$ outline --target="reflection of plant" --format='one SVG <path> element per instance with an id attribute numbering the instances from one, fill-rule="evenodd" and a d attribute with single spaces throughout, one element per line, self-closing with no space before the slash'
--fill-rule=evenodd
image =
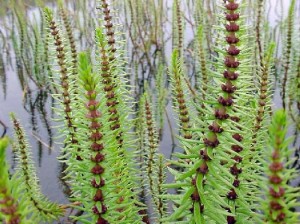
<path id="1" fill-rule="evenodd" d="M 74 36 L 69 17 L 59 0 L 59 10 L 63 21 L 64 29 L 57 23 L 50 8 L 44 11 L 49 33 L 40 37 L 35 27 L 35 74 L 43 68 L 53 75 L 50 87 L 58 93 L 53 95 L 60 107 L 56 112 L 63 124 L 60 132 L 64 138 L 63 154 L 60 158 L 65 165 L 65 178 L 71 190 L 70 200 L 75 202 L 70 206 L 81 212 L 79 216 L 70 216 L 75 222 L 104 224 L 109 223 L 215 223 L 219 224 L 250 223 L 283 223 L 296 224 L 300 215 L 291 211 L 297 206 L 297 188 L 288 187 L 288 182 L 295 178 L 296 171 L 288 168 L 289 162 L 288 142 L 285 138 L 287 128 L 285 111 L 276 112 L 269 129 L 269 139 L 267 131 L 270 121 L 270 80 L 273 64 L 274 43 L 269 44 L 266 51 L 261 45 L 257 56 L 251 29 L 244 24 L 243 7 L 234 0 L 227 0 L 219 13 L 226 16 L 218 21 L 222 25 L 210 30 L 208 26 L 213 20 L 206 21 L 197 13 L 197 29 L 196 52 L 198 62 L 194 81 L 190 81 L 184 61 L 184 12 L 180 1 L 174 1 L 174 48 L 168 72 L 179 135 L 178 140 L 184 152 L 174 153 L 175 159 L 169 161 L 169 171 L 175 178 L 174 183 L 165 183 L 166 165 L 163 156 L 158 153 L 160 136 L 156 126 L 163 130 L 163 120 L 167 94 L 163 55 L 151 59 L 149 38 L 154 41 L 157 48 L 163 39 L 162 29 L 158 24 L 162 23 L 163 17 L 159 11 L 154 14 L 156 29 L 141 34 L 142 23 L 149 24 L 136 12 L 147 13 L 143 9 L 144 0 L 128 0 L 131 16 L 131 37 L 135 47 L 141 41 L 141 47 L 151 71 L 156 74 L 156 100 L 152 100 L 151 88 L 146 85 L 145 90 L 137 107 L 138 113 L 132 111 L 135 105 L 132 100 L 128 77 L 124 69 L 122 48 L 110 8 L 106 0 L 102 0 L 100 6 L 103 16 L 95 33 L 95 56 L 84 53 L 77 54 Z M 0 219 L 6 223 L 32 223 L 51 222 L 63 216 L 65 206 L 60 206 L 47 200 L 40 191 L 25 135 L 18 120 L 12 115 L 15 132 L 15 141 L 13 145 L 17 153 L 18 169 L 10 179 L 4 155 L 7 139 L 0 139 Z M 21 45 L 18 60 L 26 60 L 27 30 L 19 14 L 20 41 L 14 40 L 16 49 Z M 41 49 L 40 40 L 44 40 L 46 65 L 37 66 Z M 57 74 L 49 69 L 52 54 L 59 69 Z M 257 41 L 264 44 L 262 30 L 258 29 Z M 289 83 L 296 77 L 287 80 L 285 84 L 294 88 L 300 87 Z M 40 86 L 47 80 L 34 76 Z M 204 12 L 204 5 L 198 0 L 196 6 Z M 213 31 L 217 34 L 211 41 L 206 39 Z M 259 3 L 258 9 L 260 21 L 263 5 Z M 294 61 L 290 70 L 299 73 Z M 153 69 L 157 58 L 160 62 L 157 71 Z M 176 189 L 174 194 L 166 192 L 166 188 Z M 174 205 L 168 216 L 168 202 Z M 215 49 L 205 49 L 209 41 L 211 46 L 215 45 Z M 155 1 L 150 1 L 150 7 L 157 8 Z M 289 37 L 287 53 L 292 49 Z M 133 8 L 133 2 L 138 2 L 137 9 Z M 153 105 L 158 105 L 158 110 L 153 109 Z M 296 51 L 296 62 L 300 58 Z M 251 66 L 260 64 L 259 69 Z M 290 10 L 294 10 L 294 0 Z M 292 25 L 290 21 L 288 36 Z M 50 50 L 55 46 L 55 53 Z"/>

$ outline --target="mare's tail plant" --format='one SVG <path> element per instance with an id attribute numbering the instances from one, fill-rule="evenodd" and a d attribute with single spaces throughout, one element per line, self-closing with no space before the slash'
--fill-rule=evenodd
<path id="1" fill-rule="evenodd" d="M 142 113 L 140 117 L 140 122 L 141 120 L 143 129 L 144 148 L 140 149 L 142 154 L 144 163 L 142 166 L 143 171 L 142 172 L 143 176 L 146 177 L 145 186 L 149 193 L 151 201 L 148 203 L 150 208 L 149 211 L 154 210 L 154 214 L 149 217 L 156 217 L 151 219 L 158 223 L 162 223 L 161 220 L 166 214 L 166 205 L 163 197 L 165 193 L 163 185 L 165 179 L 164 175 L 164 167 L 162 155 L 158 155 L 159 138 L 153 114 L 153 110 L 151 101 L 149 96 L 147 92 L 142 96 L 140 103 L 140 110 Z"/>
<path id="2" fill-rule="evenodd" d="M 0 184 L 0 221 L 9 224 L 27 223 L 24 216 L 29 211 L 22 205 L 20 200 L 18 200 L 20 196 L 16 190 L 17 186 L 21 183 L 16 181 L 18 180 L 13 180 L 9 178 L 9 170 L 8 166 L 6 162 L 6 149 L 10 140 L 6 137 L 0 139 L 0 177 L 1 175 Z"/>
<path id="3" fill-rule="evenodd" d="M 289 166 L 294 160 L 288 158 L 292 155 L 292 151 L 288 147 L 291 142 L 292 138 L 286 139 L 288 127 L 286 111 L 282 110 L 275 111 L 271 124 L 269 127 L 269 138 L 267 147 L 263 153 L 264 160 L 262 163 L 264 166 L 264 172 L 266 176 L 263 179 L 261 186 L 263 191 L 261 201 L 262 221 L 261 223 L 279 224 L 287 223 L 294 224 L 299 223 L 300 212 L 293 212 L 294 209 L 300 205 L 299 200 L 298 202 L 300 188 L 290 186 L 289 182 L 295 178 L 299 177 L 297 171 L 294 169 L 290 169 Z"/>
<path id="4" fill-rule="evenodd" d="M 84 222 L 89 219 L 94 223 L 108 223 L 108 211 L 107 202 L 109 205 L 109 196 L 108 196 L 110 188 L 108 183 L 106 180 L 109 176 L 109 169 L 107 169 L 111 154 L 107 153 L 108 148 L 103 139 L 104 131 L 103 123 L 100 119 L 102 115 L 98 108 L 104 104 L 99 97 L 99 87 L 96 85 L 99 79 L 96 75 L 92 73 L 92 68 L 88 60 L 88 55 L 81 53 L 79 59 L 79 81 L 84 90 L 84 98 L 82 99 L 82 105 L 86 107 L 85 111 L 81 111 L 77 112 L 76 117 L 81 117 L 82 121 L 81 128 L 79 129 L 81 133 L 80 140 L 86 139 L 85 141 L 81 141 L 82 150 L 79 152 L 80 154 L 81 161 L 69 159 L 68 164 L 72 165 L 75 176 L 72 179 L 71 185 L 74 193 L 75 191 L 74 200 L 78 201 L 82 204 L 76 208 L 85 212 L 84 216 L 74 217 L 76 220 Z"/>
<path id="5" fill-rule="evenodd" d="M 288 90 L 288 86 L 289 80 L 292 78 L 288 77 L 291 75 L 291 64 L 292 58 L 291 60 L 292 52 L 292 48 L 294 39 L 293 37 L 295 14 L 295 10 L 296 0 L 292 0 L 290 5 L 288 17 L 286 22 L 287 30 L 286 36 L 286 40 L 283 51 L 284 51 L 283 56 L 283 61 L 282 70 L 283 74 L 282 87 L 282 105 L 284 109 L 288 109 L 286 107 L 288 104 L 288 100 L 287 96 Z"/>
<path id="6" fill-rule="evenodd" d="M 181 56 L 183 55 L 184 47 L 184 30 L 183 17 L 181 9 L 181 1 L 177 0 L 175 0 L 173 3 L 172 22 L 173 22 L 172 26 L 173 30 L 173 36 L 172 34 L 173 42 L 173 49 L 178 49 L 179 53 L 177 53 Z"/>
<path id="7" fill-rule="evenodd" d="M 30 149 L 26 138 L 25 133 L 19 122 L 16 118 L 14 114 L 11 114 L 11 119 L 13 123 L 15 135 L 15 143 L 14 148 L 17 155 L 17 159 L 18 165 L 17 169 L 14 175 L 17 177 L 22 184 L 22 190 L 19 195 L 20 199 L 25 201 L 26 206 L 30 208 L 30 220 L 35 223 L 44 222 L 49 222 L 57 219 L 63 215 L 63 209 L 57 204 L 49 201 L 42 193 L 40 188 L 38 179 L 35 167 L 33 163 Z"/>
<path id="8" fill-rule="evenodd" d="M 96 59 L 100 61 L 95 73 L 89 63 L 86 55 L 80 54 L 79 71 L 79 77 L 75 76 L 67 65 L 67 56 L 68 52 L 64 49 L 62 37 L 50 11 L 46 8 L 45 12 L 57 52 L 57 60 L 60 67 L 61 80 L 60 84 L 62 88 L 59 102 L 62 106 L 67 128 L 66 133 L 64 162 L 68 165 L 67 177 L 72 190 L 72 200 L 79 201 L 80 205 L 75 207 L 83 212 L 82 216 L 72 218 L 86 223 L 90 219 L 97 223 L 139 223 L 140 219 L 137 199 L 136 178 L 130 174 L 135 170 L 132 160 L 133 156 L 131 152 L 134 148 L 131 127 L 132 122 L 128 122 L 130 98 L 123 98 L 129 95 L 124 83 L 126 83 L 120 59 L 116 52 L 113 27 L 109 13 L 108 4 L 104 1 L 102 5 L 106 21 L 103 26 L 107 28 L 107 32 L 100 26 L 96 31 Z M 77 89 L 79 96 L 74 90 L 74 82 L 79 82 Z M 76 103 L 72 102 L 76 95 Z"/>
<path id="9" fill-rule="evenodd" d="M 192 131 L 201 138 L 193 148 L 192 146 L 188 155 L 179 155 L 179 159 L 190 159 L 189 163 L 182 165 L 185 169 L 182 173 L 172 170 L 176 183 L 169 185 L 179 189 L 183 193 L 176 196 L 174 202 L 180 204 L 172 215 L 165 220 L 169 221 L 183 218 L 182 223 L 203 223 L 213 220 L 218 223 L 235 223 L 238 219 L 247 222 L 254 219 L 255 215 L 252 210 L 253 202 L 256 201 L 254 187 L 258 184 L 253 181 L 249 183 L 249 170 L 251 166 L 248 155 L 250 143 L 250 133 L 247 129 L 253 116 L 253 110 L 248 105 L 250 100 L 248 95 L 253 87 L 250 62 L 252 52 L 248 48 L 248 38 L 244 21 L 240 15 L 240 6 L 235 0 L 230 0 L 224 5 L 225 19 L 221 19 L 222 27 L 216 27 L 221 36 L 217 39 L 219 46 L 215 48 L 218 56 L 213 64 L 214 68 L 207 73 L 215 80 L 208 87 L 208 95 L 204 102 L 203 112 L 204 118 L 209 124 L 207 130 L 199 129 L 206 132 L 203 137 L 199 130 Z M 188 144 L 189 141 L 181 140 L 182 145 Z"/>

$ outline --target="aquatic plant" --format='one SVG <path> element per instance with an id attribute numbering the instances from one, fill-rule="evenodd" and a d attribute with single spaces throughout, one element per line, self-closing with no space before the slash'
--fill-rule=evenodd
<path id="1" fill-rule="evenodd" d="M 264 153 L 264 161 L 262 163 L 264 166 L 264 171 L 266 175 L 263 179 L 261 188 L 266 192 L 263 192 L 262 197 L 261 209 L 263 212 L 263 222 L 272 223 L 298 223 L 300 214 L 292 212 L 294 208 L 299 206 L 295 192 L 299 192 L 299 187 L 293 187 L 288 184 L 288 181 L 298 177 L 297 170 L 288 168 L 288 164 L 292 162 L 287 160 L 293 151 L 287 148 L 292 139 L 286 139 L 287 130 L 288 126 L 287 121 L 287 113 L 283 110 L 277 110 L 274 115 L 271 123 L 269 127 L 269 135 L 268 146 Z"/>

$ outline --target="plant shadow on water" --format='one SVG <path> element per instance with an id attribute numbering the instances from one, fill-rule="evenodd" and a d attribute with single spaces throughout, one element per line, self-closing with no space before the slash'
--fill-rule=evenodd
<path id="1" fill-rule="evenodd" d="M 3 181 L 0 185 L 0 209 L 9 207 L 8 198 L 16 199 L 15 206 L 16 212 L 1 212 L 0 221 L 11 223 L 77 223 L 262 223 L 262 219 L 271 223 L 299 223 L 299 214 L 290 211 L 299 211 L 299 195 L 295 194 L 300 188 L 300 51 L 297 47 L 300 43 L 299 30 L 300 2 L 296 0 L 284 1 L 257 1 L 247 0 L 241 5 L 238 0 L 216 1 L 117 0 L 87 1 L 0 1 L 6 11 L 0 11 L 0 122 L 0 156 L 5 157 L 6 135 L 10 139 L 5 161 L 1 158 Z M 33 205 L 39 209 L 21 209 L 25 205 Z M 32 157 L 34 167 L 25 167 Z M 26 196 L 17 198 L 21 191 Z M 16 184 L 26 185 L 17 189 Z"/>

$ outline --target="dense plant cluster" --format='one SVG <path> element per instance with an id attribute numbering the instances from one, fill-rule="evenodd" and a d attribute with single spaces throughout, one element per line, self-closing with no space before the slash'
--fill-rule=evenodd
<path id="1" fill-rule="evenodd" d="M 60 126 L 56 129 L 61 142 L 58 160 L 62 165 L 61 175 L 70 204 L 61 204 L 48 200 L 41 191 L 30 145 L 24 129 L 14 113 L 10 117 L 15 136 L 4 133 L 0 140 L 0 221 L 9 224 L 70 222 L 74 223 L 119 224 L 139 223 L 214 224 L 264 223 L 295 224 L 300 222 L 299 188 L 294 182 L 299 176 L 299 151 L 297 141 L 300 128 L 300 53 L 298 47 L 300 39 L 293 30 L 299 29 L 297 1 L 291 0 L 287 17 L 282 16 L 279 26 L 273 27 L 269 24 L 264 13 L 270 2 L 262 0 L 188 1 L 139 0 L 109 1 L 105 0 L 83 1 L 72 7 L 72 1 L 59 1 L 52 10 L 42 1 L 37 1 L 40 22 L 28 20 L 25 5 L 18 1 L 12 1 L 7 4 L 14 26 L 6 32 L 0 30 L 3 49 L 12 47 L 13 51 L 0 52 L 0 66 L 4 71 L 1 75 L 4 97 L 8 94 L 6 85 L 5 62 L 13 56 L 21 88 L 24 92 L 24 104 L 32 114 L 32 123 L 34 134 L 38 129 L 35 113 L 36 104 L 50 136 L 53 130 L 47 122 L 47 93 L 51 94 L 53 120 Z M 169 159 L 159 151 L 164 142 L 165 122 L 170 128 L 173 142 L 166 142 L 178 146 Z M 13 150 L 15 167 L 11 169 L 6 160 L 6 148 L 10 145 Z M 273 110 L 273 97 L 278 90 L 281 94 L 281 109 Z M 33 88 L 38 88 L 39 96 L 33 101 Z M 168 7 L 172 13 L 172 20 L 168 21 Z M 173 116 L 169 116 L 169 105 L 173 106 Z M 174 120 L 177 128 L 171 128 Z M 0 120 L 6 130 L 7 125 Z M 288 134 L 289 129 L 295 133 Z"/>

